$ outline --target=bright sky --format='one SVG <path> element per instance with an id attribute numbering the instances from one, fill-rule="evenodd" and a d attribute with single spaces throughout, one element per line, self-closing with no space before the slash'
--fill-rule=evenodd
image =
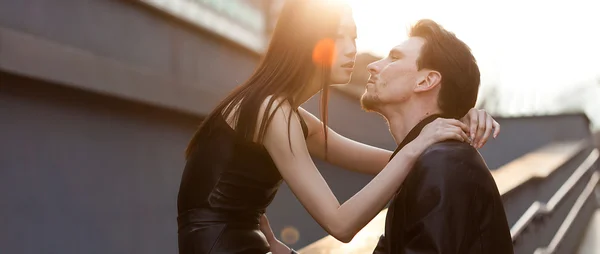
<path id="1" fill-rule="evenodd" d="M 555 113 L 563 110 L 567 107 L 583 108 L 592 119 L 600 124 L 600 83 L 600 48 L 600 2 L 593 0 L 546 1 L 538 0 L 507 0 L 501 1 L 477 0 L 346 0 L 352 5 L 358 29 L 358 51 L 369 51 L 377 55 L 384 56 L 390 48 L 405 39 L 408 27 L 418 19 L 429 18 L 441 24 L 469 45 L 478 61 L 482 72 L 482 94 L 495 85 L 500 98 L 500 113 L 507 115 Z M 581 105 L 562 105 L 559 96 L 576 90 L 580 86 L 586 87 L 587 101 Z"/>

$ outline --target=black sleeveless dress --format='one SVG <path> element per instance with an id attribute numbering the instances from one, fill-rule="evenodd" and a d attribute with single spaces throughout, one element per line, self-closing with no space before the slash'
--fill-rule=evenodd
<path id="1" fill-rule="evenodd" d="M 282 177 L 264 146 L 248 141 L 234 131 L 228 124 L 223 117 L 219 117 L 200 134 L 198 145 L 189 158 L 184 170 L 178 196 L 178 242 L 180 254 L 206 254 L 210 253 L 245 254 L 263 254 L 269 252 L 269 245 L 259 229 L 259 219 L 274 197 L 282 181 Z M 307 127 L 304 121 L 300 118 L 303 131 L 306 139 Z"/>

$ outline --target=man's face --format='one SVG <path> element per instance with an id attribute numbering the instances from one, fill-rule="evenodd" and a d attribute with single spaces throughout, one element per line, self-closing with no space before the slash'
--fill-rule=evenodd
<path id="1" fill-rule="evenodd" d="M 425 43 L 425 39 L 418 37 L 410 37 L 409 39 L 394 47 L 386 58 L 379 60 L 368 65 L 368 70 L 371 76 L 366 86 L 365 91 L 361 98 L 361 105 L 365 110 L 379 112 L 383 106 L 393 104 L 400 104 L 406 102 L 414 93 L 415 88 L 423 79 L 426 73 L 418 71 L 417 62 L 420 55 L 421 49 Z"/>

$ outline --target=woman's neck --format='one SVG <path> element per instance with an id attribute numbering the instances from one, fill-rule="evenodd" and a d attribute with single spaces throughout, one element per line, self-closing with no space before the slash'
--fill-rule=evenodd
<path id="1" fill-rule="evenodd" d="M 320 91 L 321 91 L 322 87 L 321 86 L 323 82 L 322 78 L 318 75 L 313 75 L 305 85 L 304 83 L 304 87 L 298 95 L 294 97 L 294 104 L 298 104 L 296 105 L 291 105 L 295 108 L 296 108 L 303 104 L 310 99 Z"/>

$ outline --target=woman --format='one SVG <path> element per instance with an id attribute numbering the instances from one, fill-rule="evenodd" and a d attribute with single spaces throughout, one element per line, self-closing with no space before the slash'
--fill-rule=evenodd
<path id="1" fill-rule="evenodd" d="M 334 1 L 312 0 L 289 0 L 284 6 L 267 52 L 253 75 L 220 103 L 207 117 L 190 142 L 187 153 L 187 162 L 183 175 L 178 198 L 179 253 L 265 253 L 269 251 L 269 243 L 260 231 L 259 219 L 266 220 L 264 213 L 283 179 L 314 219 L 330 234 L 346 243 L 381 210 L 399 187 L 417 156 L 432 143 L 448 139 L 467 140 L 467 126 L 458 120 L 439 119 L 427 126 L 419 137 L 405 147 L 388 163 L 391 152 L 351 141 L 328 129 L 326 125 L 327 87 L 332 83 L 345 83 L 349 81 L 356 50 L 354 43 L 356 32 L 349 8 Z M 319 173 L 311 159 L 311 154 L 343 168 L 376 175 L 374 179 L 358 193 L 341 206 Z M 321 90 L 322 96 L 323 123 L 299 106 Z M 480 140 L 486 140 L 492 129 L 482 118 L 481 126 L 489 128 Z"/>

